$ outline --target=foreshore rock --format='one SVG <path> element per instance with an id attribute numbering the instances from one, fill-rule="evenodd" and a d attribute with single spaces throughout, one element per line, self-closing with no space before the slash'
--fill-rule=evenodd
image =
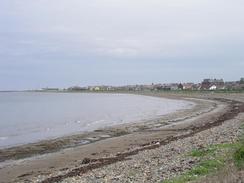
<path id="1" fill-rule="evenodd" d="M 172 142 L 166 145 L 160 147 L 156 149 L 143 151 L 136 155 L 130 157 L 128 161 L 117 162 L 111 165 L 96 169 L 82 175 L 65 179 L 61 183 L 72 183 L 85 182 L 89 183 L 100 182 L 98 183 L 107 182 L 119 183 L 124 182 L 159 182 L 165 179 L 171 178 L 176 176 L 189 169 L 193 166 L 198 162 L 198 158 L 194 158 L 186 155 L 194 149 L 198 149 L 209 145 L 225 143 L 235 142 L 240 134 L 240 127 L 243 122 L 244 114 L 240 114 L 235 119 L 229 120 L 225 122 L 220 126 L 215 127 L 201 132 L 194 135 L 194 136 Z"/>

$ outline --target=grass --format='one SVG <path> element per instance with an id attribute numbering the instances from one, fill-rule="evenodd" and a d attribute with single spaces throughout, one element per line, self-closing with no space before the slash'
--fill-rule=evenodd
<path id="1" fill-rule="evenodd" d="M 205 149 L 197 149 L 191 150 L 193 151 L 189 154 L 193 157 L 201 157 L 212 154 L 216 151 L 216 148 L 210 148 L 212 147 Z"/>
<path id="2" fill-rule="evenodd" d="M 211 146 L 207 148 L 201 149 L 195 149 L 188 155 L 194 157 L 198 157 L 200 158 L 200 162 L 194 167 L 190 170 L 186 172 L 181 175 L 170 180 L 165 180 L 161 182 L 164 183 L 183 183 L 196 180 L 198 177 L 202 176 L 207 175 L 214 172 L 218 170 L 225 165 L 225 157 L 224 159 L 223 155 L 219 155 L 217 152 L 221 150 L 222 152 L 223 148 L 227 148 L 231 146 L 228 144 L 224 145 L 226 146 Z"/>
<path id="3" fill-rule="evenodd" d="M 190 170 L 189 170 L 181 175 L 169 180 L 165 180 L 161 182 L 164 183 L 181 183 L 190 182 L 196 180 L 201 177 L 217 173 L 220 170 L 227 165 L 227 162 L 234 161 L 236 166 L 240 169 L 244 169 L 244 137 L 243 139 L 236 143 L 231 143 L 212 145 L 208 147 L 200 149 L 194 149 L 187 155 L 192 157 L 196 157 L 200 159 L 199 163 Z"/>
<path id="4" fill-rule="evenodd" d="M 238 169 L 244 169 L 244 145 L 241 146 L 235 151 L 233 156 L 234 158 L 234 162 Z"/>
<path id="5" fill-rule="evenodd" d="M 233 152 L 233 156 L 234 162 L 235 164 L 238 169 L 244 169 L 244 133 L 242 133 L 242 134 L 239 140 L 238 147 L 236 148 L 234 154 Z M 243 123 L 240 128 L 243 132 L 244 129 L 244 123 Z"/>

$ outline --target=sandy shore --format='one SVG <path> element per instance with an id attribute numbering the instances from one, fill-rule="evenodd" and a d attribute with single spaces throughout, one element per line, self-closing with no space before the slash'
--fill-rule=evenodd
<path id="1" fill-rule="evenodd" d="M 179 141 L 177 139 L 188 138 L 196 134 L 220 125 L 226 121 L 232 119 L 241 113 L 243 109 L 240 102 L 244 102 L 244 98 L 242 94 L 230 95 L 189 95 L 158 94 L 149 94 L 154 96 L 188 100 L 197 104 L 192 109 L 182 110 L 172 114 L 165 115 L 160 118 L 138 124 L 128 124 L 106 129 L 98 130 L 92 133 L 78 135 L 41 142 L 16 148 L 5 149 L 0 151 L 0 172 L 1 182 L 51 182 L 60 181 L 74 177 L 83 173 L 89 173 L 91 169 L 108 166 L 117 162 L 123 162 L 130 158 L 150 149 L 158 149 L 172 142 Z"/>

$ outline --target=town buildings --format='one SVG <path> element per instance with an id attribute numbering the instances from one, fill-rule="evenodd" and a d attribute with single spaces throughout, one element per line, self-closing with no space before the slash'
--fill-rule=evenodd
<path id="1" fill-rule="evenodd" d="M 202 83 L 201 84 L 201 89 L 204 90 L 212 90 L 221 89 L 225 89 L 225 84 L 223 79 L 204 79 Z"/>
<path id="2" fill-rule="evenodd" d="M 159 83 L 157 84 L 151 83 L 153 84 L 137 85 L 138 84 L 134 85 L 114 86 L 108 86 L 104 85 L 96 86 L 81 87 L 77 86 L 71 87 L 65 90 L 66 91 L 98 91 L 96 92 L 103 91 L 168 91 L 189 90 L 187 91 L 206 90 L 244 90 L 244 78 L 239 79 L 241 80 L 235 81 L 230 81 L 224 82 L 224 80 L 222 79 L 205 79 L 200 83 L 194 83 L 190 82 L 186 83 L 173 83 L 163 84 Z M 61 91 L 60 89 L 56 88 L 45 88 L 42 90 L 47 91 Z"/>

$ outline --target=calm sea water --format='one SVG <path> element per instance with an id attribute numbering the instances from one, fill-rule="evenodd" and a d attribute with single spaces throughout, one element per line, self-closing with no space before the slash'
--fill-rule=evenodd
<path id="1" fill-rule="evenodd" d="M 14 146 L 62 136 L 85 132 L 119 124 L 134 122 L 158 117 L 165 114 L 184 108 L 190 108 L 193 104 L 189 102 L 143 96 L 124 94 L 96 94 L 74 93 L 25 93 L 19 92 L 21 93 L 0 93 L 0 148 Z"/>

